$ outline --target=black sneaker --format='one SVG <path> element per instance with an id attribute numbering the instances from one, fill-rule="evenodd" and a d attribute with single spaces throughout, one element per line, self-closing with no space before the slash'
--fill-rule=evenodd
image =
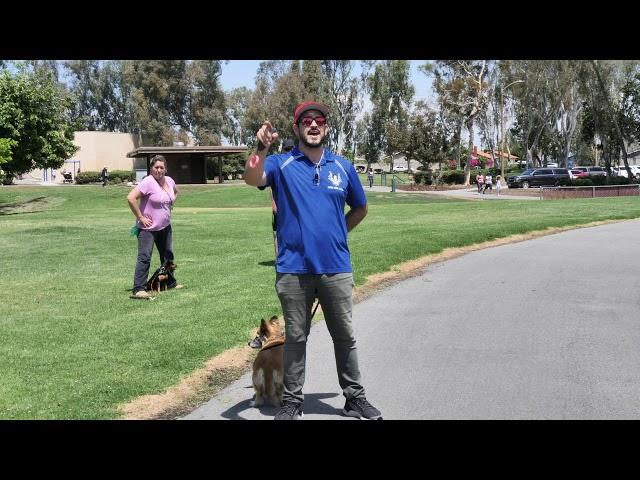
<path id="1" fill-rule="evenodd" d="M 273 420 L 297 420 L 303 418 L 302 404 L 297 402 L 285 401 L 281 408 L 275 416 Z"/>
<path id="2" fill-rule="evenodd" d="M 343 411 L 344 414 L 351 417 L 362 418 L 369 420 L 382 420 L 382 416 L 381 412 L 370 404 L 364 396 L 359 398 L 355 398 L 347 399 Z"/>

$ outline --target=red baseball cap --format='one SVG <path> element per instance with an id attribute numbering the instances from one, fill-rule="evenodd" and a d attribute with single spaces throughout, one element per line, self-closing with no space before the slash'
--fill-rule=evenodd
<path id="1" fill-rule="evenodd" d="M 299 104 L 295 107 L 294 114 L 294 124 L 297 124 L 299 119 L 304 112 L 311 110 L 316 110 L 320 111 L 323 115 L 327 116 L 329 112 L 329 107 L 324 104 L 318 102 L 312 101 L 306 101 Z"/>

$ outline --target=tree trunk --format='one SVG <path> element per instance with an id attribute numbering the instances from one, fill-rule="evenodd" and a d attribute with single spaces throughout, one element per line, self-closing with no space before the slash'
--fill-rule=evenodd
<path id="1" fill-rule="evenodd" d="M 457 127 L 456 134 L 455 132 L 456 153 L 456 157 L 457 167 L 459 170 L 460 166 L 460 157 L 461 137 L 461 133 L 463 124 L 462 121 L 459 121 Z"/>
<path id="2" fill-rule="evenodd" d="M 499 146 L 500 166 L 501 170 L 501 178 L 504 182 L 505 176 L 505 163 L 508 163 L 510 159 L 510 155 L 508 155 L 506 161 L 505 160 L 503 155 L 504 153 L 504 119 L 504 108 L 502 95 L 501 93 L 500 104 L 500 124 L 499 133 L 500 137 Z"/>
<path id="3" fill-rule="evenodd" d="M 470 185 L 470 165 L 471 163 L 470 158 L 473 152 L 474 140 L 474 130 L 473 126 L 474 122 L 474 118 L 470 116 L 466 123 L 467 128 L 469 132 L 469 157 L 465 162 L 464 175 L 464 181 L 463 185 L 466 186 Z"/>
<path id="4" fill-rule="evenodd" d="M 616 112 L 611 103 L 608 94 L 596 63 L 592 60 L 591 62 L 596 75 L 597 80 L 608 106 L 612 116 L 613 123 L 615 127 L 615 132 L 621 145 L 622 152 L 623 156 L 623 161 L 629 175 L 631 173 L 628 164 L 627 151 L 623 135 L 620 127 L 616 117 Z M 610 172 L 607 167 L 607 177 Z M 608 167 L 610 166 L 610 158 L 609 163 Z"/>

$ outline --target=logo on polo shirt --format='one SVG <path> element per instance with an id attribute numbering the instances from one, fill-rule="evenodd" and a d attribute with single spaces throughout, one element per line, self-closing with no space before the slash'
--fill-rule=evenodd
<path id="1" fill-rule="evenodd" d="M 335 187 L 338 187 L 341 183 L 341 177 L 339 173 L 337 174 L 332 173 L 334 172 L 329 172 L 328 179 Z"/>

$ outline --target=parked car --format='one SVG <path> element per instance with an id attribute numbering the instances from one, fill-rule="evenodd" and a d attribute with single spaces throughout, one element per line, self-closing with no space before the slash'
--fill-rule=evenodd
<path id="1" fill-rule="evenodd" d="M 570 183 L 570 175 L 567 169 L 563 168 L 536 168 L 534 169 L 527 169 L 519 175 L 511 176 L 507 177 L 507 184 L 509 188 L 527 188 L 535 186 L 555 186 L 566 185 Z"/>
<path id="2" fill-rule="evenodd" d="M 573 180 L 579 178 L 589 177 L 588 176 L 588 172 L 578 169 L 570 169 L 568 170 L 570 177 L 570 179 Z"/>
<path id="3" fill-rule="evenodd" d="M 408 170 L 406 166 L 399 165 L 395 165 L 397 166 L 394 166 L 393 171 L 395 173 L 407 172 L 407 170 Z"/>
<path id="4" fill-rule="evenodd" d="M 572 168 L 575 170 L 580 170 L 587 173 L 587 176 L 606 176 L 606 171 L 603 167 L 593 166 L 576 166 Z"/>
<path id="5" fill-rule="evenodd" d="M 628 172 L 624 166 L 616 166 L 612 168 L 612 175 L 617 176 L 622 176 L 628 179 Z M 636 178 L 640 178 L 640 166 L 634 165 L 629 165 L 632 175 Z"/>

